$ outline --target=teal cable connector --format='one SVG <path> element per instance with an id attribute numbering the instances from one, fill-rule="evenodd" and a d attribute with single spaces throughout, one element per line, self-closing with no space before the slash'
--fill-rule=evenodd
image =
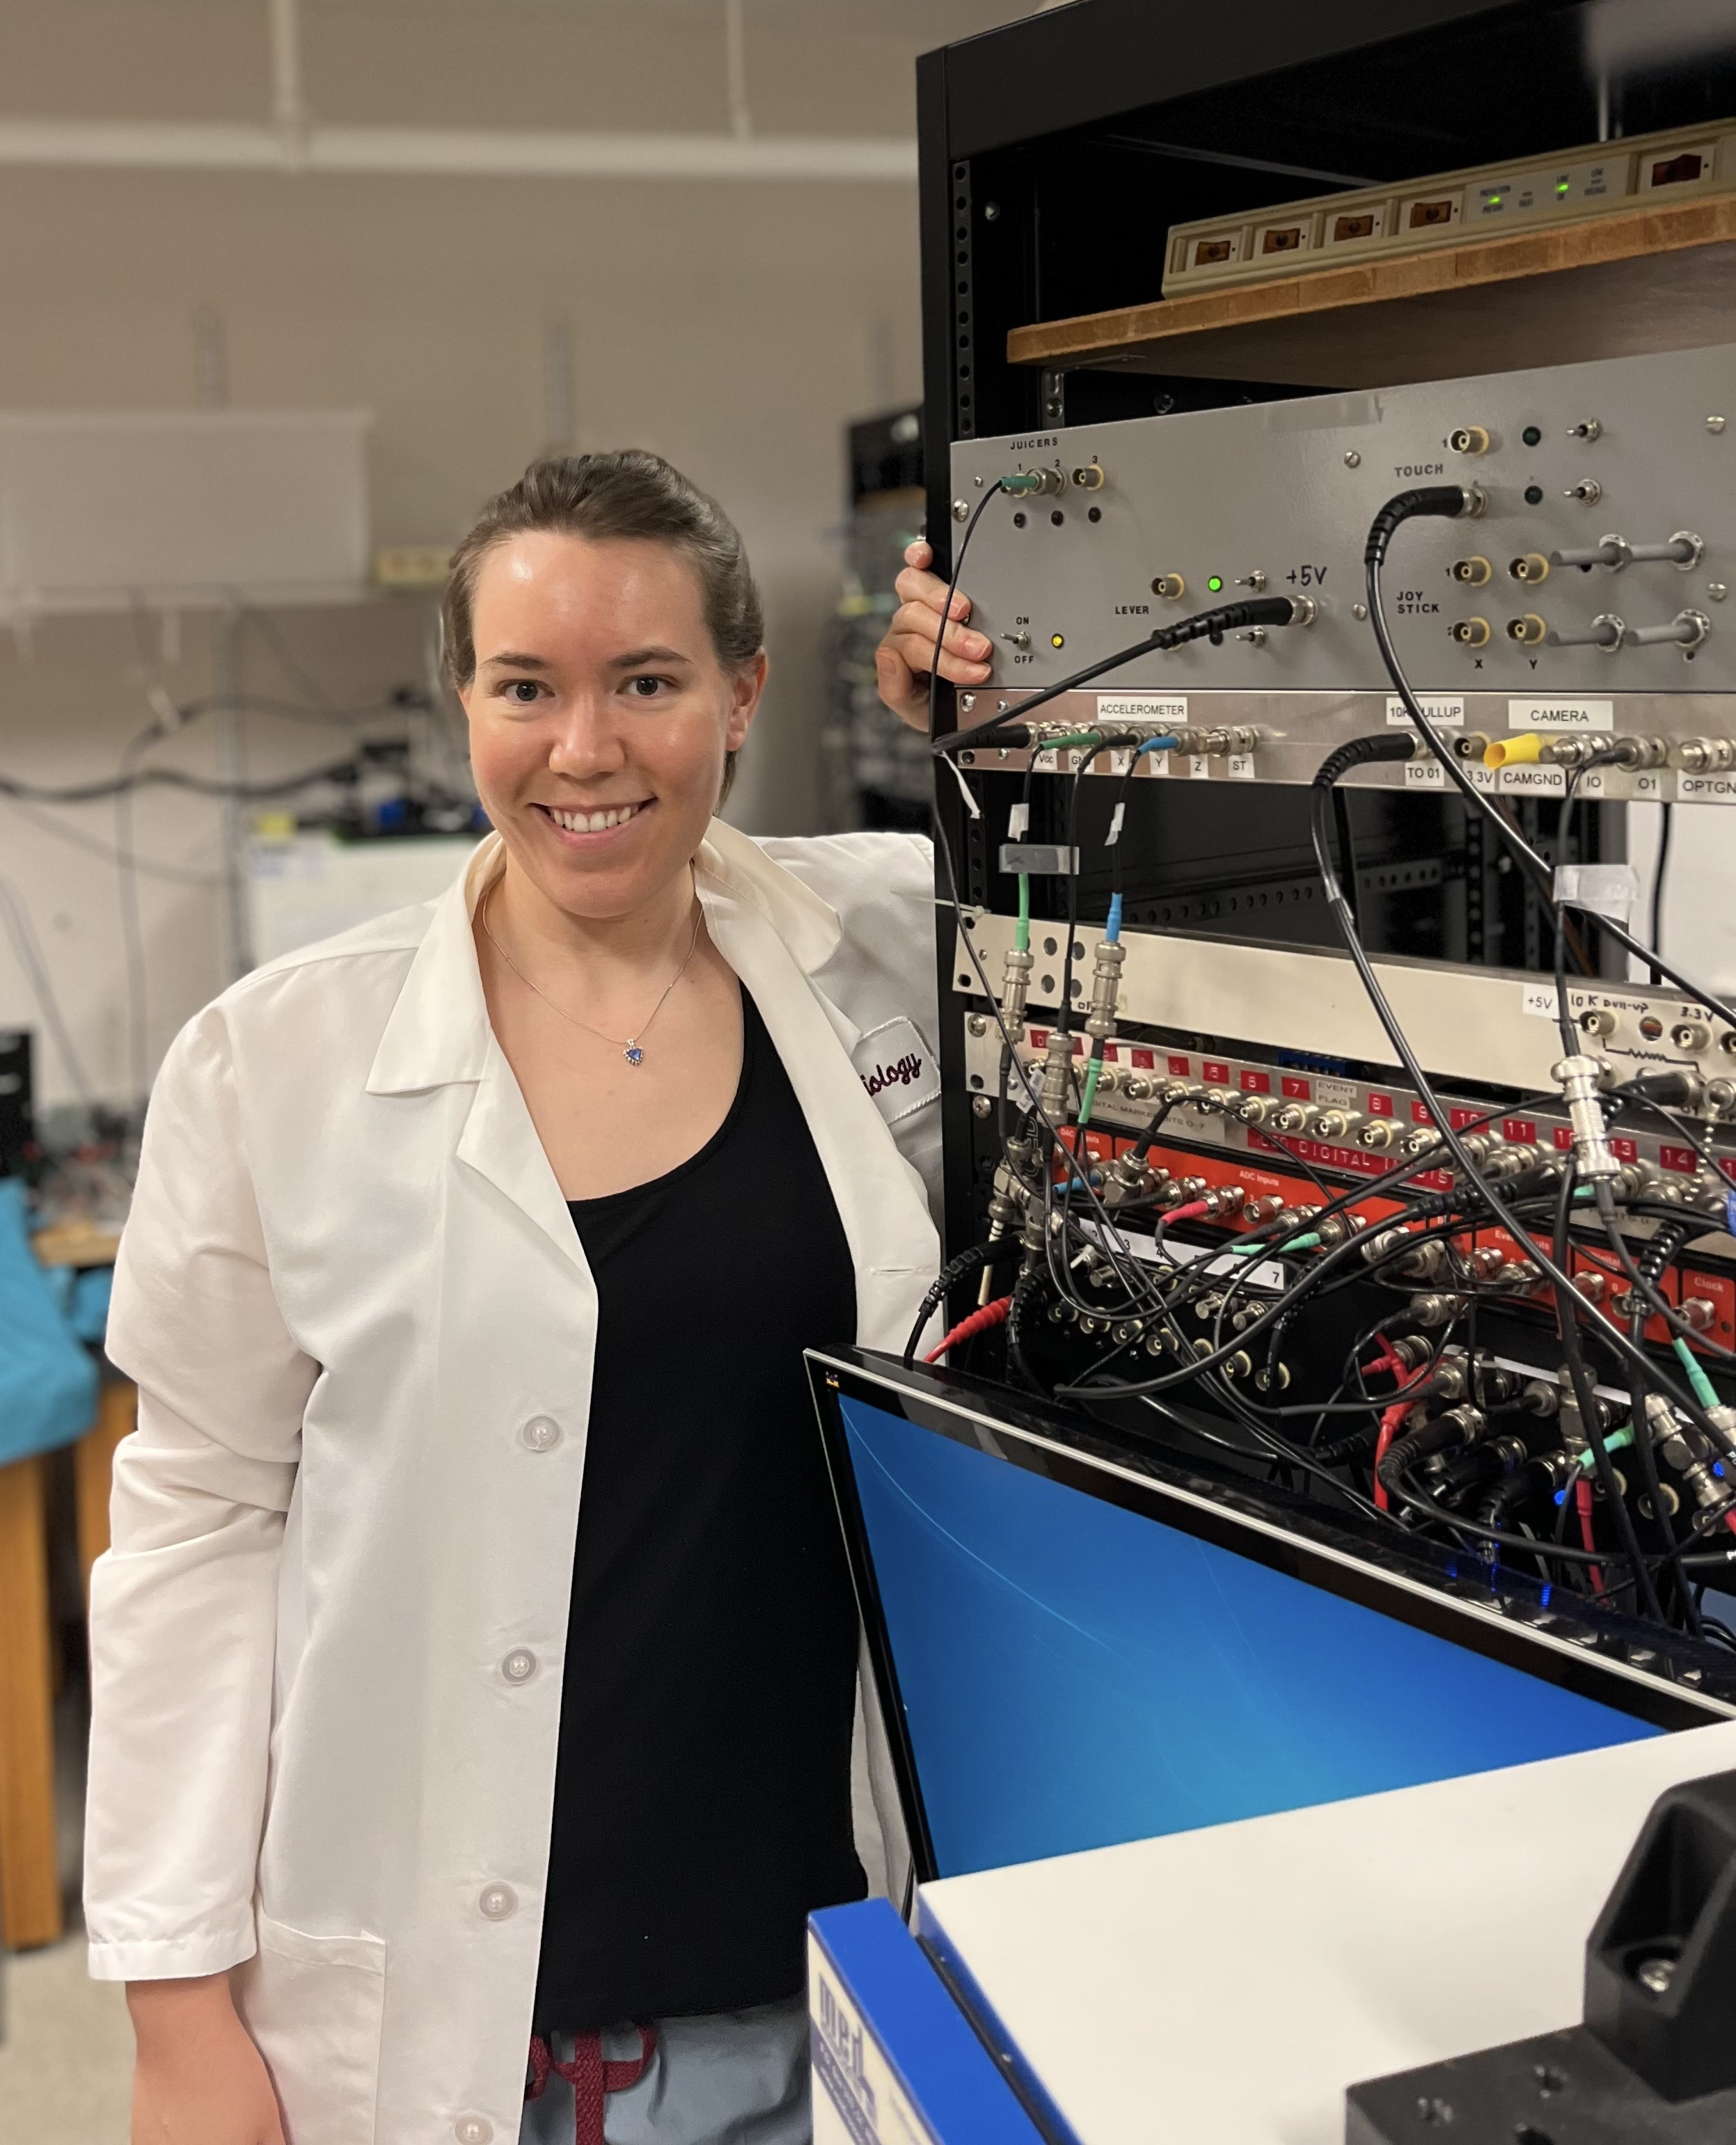
<path id="1" fill-rule="evenodd" d="M 1029 949 L 1031 923 L 1031 883 L 1028 873 L 1020 873 L 1018 877 L 1018 908 L 1014 943 L 1015 951 L 1024 952 Z"/>
<path id="2" fill-rule="evenodd" d="M 1693 1390 L 1696 1401 L 1704 1408 L 1709 1410 L 1720 1405 L 1719 1395 L 1687 1342 L 1679 1336 L 1674 1336 L 1673 1346 Z"/>
<path id="3" fill-rule="evenodd" d="M 1614 1453 L 1634 1445 L 1634 1433 L 1631 1424 L 1627 1424 L 1606 1436 L 1604 1441 L 1606 1452 Z M 1589 1476 L 1595 1471 L 1597 1463 L 1596 1454 L 1589 1447 L 1579 1456 L 1577 1462 L 1580 1474 Z"/>
<path id="4" fill-rule="evenodd" d="M 1630 1422 L 1606 1436 L 1604 1441 L 1606 1454 L 1612 1454 L 1632 1446 L 1635 1441 L 1633 1426 Z M 1578 1477 L 1589 1478 L 1594 1474 L 1598 1463 L 1595 1452 L 1589 1446 L 1577 1458 Z M 1558 1508 L 1564 1504 L 1574 1478 L 1570 1478 L 1569 1484 L 1554 1492 L 1553 1502 Z"/>

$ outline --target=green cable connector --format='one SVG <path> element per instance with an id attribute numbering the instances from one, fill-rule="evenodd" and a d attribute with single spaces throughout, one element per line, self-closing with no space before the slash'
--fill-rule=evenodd
<path id="1" fill-rule="evenodd" d="M 1022 953 L 1028 951 L 1030 943 L 1031 918 L 1031 882 L 1028 873 L 1020 873 L 1017 879 L 1018 904 L 1013 950 Z"/>
<path id="2" fill-rule="evenodd" d="M 1092 1112 L 1102 1068 L 1102 1059 L 1094 1054 L 1087 1062 L 1080 1107 L 1077 1119 L 1077 1128 L 1082 1131 L 1087 1126 Z"/>
<path id="3" fill-rule="evenodd" d="M 1227 1247 L 1230 1255 L 1245 1257 L 1263 1254 L 1269 1257 L 1277 1257 L 1308 1251 L 1318 1247 L 1321 1241 L 1319 1232 L 1307 1232 L 1287 1240 L 1284 1244 L 1274 1246 L 1261 1242 L 1237 1242 Z"/>
<path id="4" fill-rule="evenodd" d="M 1006 494 L 1016 497 L 1038 492 L 1042 490 L 1044 479 L 1037 471 L 1019 471 L 1003 476 L 1000 480 L 1000 488 Z"/>
<path id="5" fill-rule="evenodd" d="M 1634 1433 L 1631 1424 L 1627 1424 L 1604 1437 L 1604 1445 L 1606 1454 L 1613 1454 L 1634 1444 Z M 1595 1452 L 1589 1447 L 1578 1456 L 1577 1465 L 1581 1476 L 1589 1476 L 1595 1471 L 1598 1463 Z"/>
<path id="6" fill-rule="evenodd" d="M 1697 1401 L 1701 1407 L 1709 1410 L 1720 1406 L 1719 1395 L 1687 1342 L 1679 1336 L 1674 1336 L 1673 1346 L 1682 1365 Z"/>
<path id="7" fill-rule="evenodd" d="M 1032 749 L 1039 751 L 1055 751 L 1087 747 L 1101 748 L 1107 742 L 1103 734 L 1096 730 L 1081 730 L 1035 741 Z"/>

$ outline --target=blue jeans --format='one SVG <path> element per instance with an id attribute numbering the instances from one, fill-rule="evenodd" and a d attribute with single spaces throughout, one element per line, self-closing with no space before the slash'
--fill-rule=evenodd
<path id="1" fill-rule="evenodd" d="M 741 2012 L 659 2020 L 658 2047 L 637 2083 L 604 2100 L 604 2134 L 609 2145 L 808 2145 L 811 2133 L 806 1994 Z M 575 2118 L 573 2088 L 552 2074 L 541 2098 L 525 2105 L 519 2145 L 573 2145 Z M 609 2061 L 636 2061 L 641 2051 L 638 2034 L 629 2027 L 603 2034 L 603 2056 Z M 557 2058 L 570 2058 L 570 2044 L 556 2035 L 554 2046 Z"/>

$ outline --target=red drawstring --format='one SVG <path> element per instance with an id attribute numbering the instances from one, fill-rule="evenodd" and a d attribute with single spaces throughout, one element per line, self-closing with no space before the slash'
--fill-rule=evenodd
<path id="1" fill-rule="evenodd" d="M 604 2145 L 604 2097 L 629 2089 L 642 2078 L 659 2043 L 655 2026 L 636 2026 L 641 2050 L 637 2060 L 605 2061 L 601 2055 L 600 2035 L 594 2032 L 575 2034 L 573 2058 L 566 2063 L 555 2058 L 547 2041 L 534 2036 L 530 2045 L 530 2079 L 525 2093 L 526 2102 L 539 2099 L 545 2091 L 551 2072 L 571 2084 L 575 2097 L 575 2145 Z"/>

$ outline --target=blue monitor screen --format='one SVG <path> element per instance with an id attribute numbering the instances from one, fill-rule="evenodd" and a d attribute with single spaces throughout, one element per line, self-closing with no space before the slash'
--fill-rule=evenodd
<path id="1" fill-rule="evenodd" d="M 957 1874 L 1622 1743 L 1660 1732 L 1646 1722 L 1186 1532 L 841 1394 L 838 1400 L 862 1518 L 939 1874 Z"/>

